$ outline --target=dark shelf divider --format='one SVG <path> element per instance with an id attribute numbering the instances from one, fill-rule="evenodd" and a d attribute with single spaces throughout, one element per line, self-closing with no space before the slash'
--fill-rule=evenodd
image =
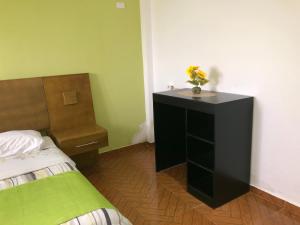
<path id="1" fill-rule="evenodd" d="M 195 166 L 196 166 L 212 174 L 214 173 L 214 171 L 196 162 L 192 160 L 188 159 L 187 162 L 194 165 Z"/>
<path id="2" fill-rule="evenodd" d="M 214 145 L 214 142 L 200 137 L 194 135 L 189 133 L 187 133 L 188 138 L 189 137 L 193 137 L 191 138 L 197 139 L 201 141 L 205 142 L 209 144 Z"/>

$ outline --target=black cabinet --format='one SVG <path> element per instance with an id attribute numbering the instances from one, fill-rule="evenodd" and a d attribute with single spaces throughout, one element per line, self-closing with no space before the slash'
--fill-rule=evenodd
<path id="1" fill-rule="evenodd" d="M 154 109 L 154 115 L 156 154 L 156 170 L 159 171 L 184 162 L 187 162 L 187 187 L 189 192 L 203 201 L 212 207 L 217 207 L 249 191 L 251 149 L 253 106 L 253 97 L 219 92 L 215 93 L 210 97 L 195 98 L 180 94 L 182 92 L 186 93 L 186 89 L 170 91 L 157 93 L 153 93 Z"/>

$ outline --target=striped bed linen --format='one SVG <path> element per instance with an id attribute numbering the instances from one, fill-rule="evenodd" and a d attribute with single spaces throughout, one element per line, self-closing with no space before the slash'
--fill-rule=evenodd
<path id="1" fill-rule="evenodd" d="M 73 219 L 60 225 L 132 225 L 125 217 L 120 214 L 120 212 L 114 209 L 107 209 L 103 208 L 88 213 L 84 215 L 81 215 Z M 66 162 L 44 168 L 39 170 L 9 178 L 0 180 L 0 190 L 3 190 L 9 188 L 27 183 L 32 181 L 37 180 L 58 174 L 70 171 L 77 171 L 76 167 L 72 166 L 70 163 Z"/>

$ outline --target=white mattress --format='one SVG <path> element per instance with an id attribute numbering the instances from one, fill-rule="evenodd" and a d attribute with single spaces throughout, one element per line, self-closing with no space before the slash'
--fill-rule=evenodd
<path id="1" fill-rule="evenodd" d="M 44 138 L 44 142 L 41 148 L 42 150 L 38 152 L 31 154 L 25 156 L 27 157 L 18 158 L 4 159 L 0 161 L 0 180 L 3 179 L 16 176 L 34 171 L 41 169 L 61 163 L 67 162 L 74 166 L 76 164 L 66 155 L 59 149 L 56 146 L 50 137 L 46 136 L 42 138 Z"/>

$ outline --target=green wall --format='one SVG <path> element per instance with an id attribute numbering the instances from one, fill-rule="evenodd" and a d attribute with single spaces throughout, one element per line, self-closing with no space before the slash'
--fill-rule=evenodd
<path id="1" fill-rule="evenodd" d="M 126 0 L 126 9 L 116 9 L 114 0 L 48 0 L 44 1 L 38 0 L 12 0 L 6 1 L 0 0 L 0 79 L 13 79 L 17 78 L 87 72 L 91 73 L 91 80 L 95 111 L 98 124 L 102 125 L 108 129 L 110 146 L 102 150 L 114 149 L 130 144 L 132 136 L 138 131 L 138 125 L 144 122 L 145 118 L 143 82 L 139 4 L 139 0 Z"/>

